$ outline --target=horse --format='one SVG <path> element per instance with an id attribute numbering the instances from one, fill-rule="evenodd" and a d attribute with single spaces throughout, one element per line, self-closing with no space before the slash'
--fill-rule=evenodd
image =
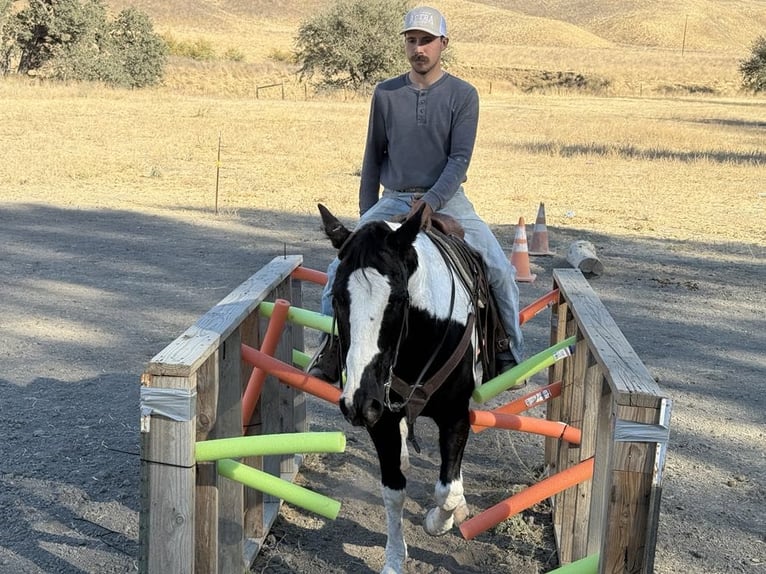
<path id="1" fill-rule="evenodd" d="M 384 574 L 402 573 L 408 552 L 402 525 L 406 483 L 404 472 L 409 466 L 407 439 L 419 450 L 414 432 L 414 420 L 421 415 L 431 418 L 438 428 L 441 464 L 434 492 L 436 505 L 427 512 L 423 526 L 430 535 L 443 535 L 470 514 L 464 494 L 461 466 L 469 432 L 469 403 L 472 391 L 490 375 L 486 361 L 476 360 L 483 347 L 475 298 L 455 267 L 421 227 L 420 212 L 400 223 L 370 221 L 351 232 L 325 206 L 318 205 L 325 233 L 338 253 L 339 263 L 332 288 L 334 320 L 337 326 L 341 360 L 345 364 L 346 378 L 340 399 L 340 411 L 351 425 L 366 427 L 377 452 L 387 527 Z"/>

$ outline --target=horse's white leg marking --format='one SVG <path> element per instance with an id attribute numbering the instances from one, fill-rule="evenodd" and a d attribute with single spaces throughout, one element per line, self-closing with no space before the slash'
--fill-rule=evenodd
<path id="1" fill-rule="evenodd" d="M 435 497 L 437 506 L 428 512 L 425 521 L 425 530 L 430 534 L 435 536 L 447 533 L 452 527 L 455 521 L 462 522 L 468 515 L 468 509 L 464 494 L 462 477 L 445 485 L 438 481 L 435 486 Z"/>
<path id="2" fill-rule="evenodd" d="M 385 564 L 380 574 L 402 574 L 407 556 L 407 548 L 404 537 L 402 520 L 405 495 L 405 490 L 394 490 L 387 487 L 382 487 L 382 495 L 386 511 L 387 529 L 387 541 L 385 551 Z"/>
<path id="3" fill-rule="evenodd" d="M 410 466 L 407 443 L 407 439 L 409 435 L 409 431 L 406 418 L 402 418 L 400 422 L 401 445 L 400 462 L 400 470 L 404 473 Z"/>

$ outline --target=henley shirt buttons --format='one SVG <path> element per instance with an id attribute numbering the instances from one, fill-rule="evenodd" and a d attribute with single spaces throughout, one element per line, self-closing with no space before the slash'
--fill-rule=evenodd
<path id="1" fill-rule="evenodd" d="M 422 91 L 418 93 L 417 114 L 417 125 L 426 125 L 426 93 Z"/>

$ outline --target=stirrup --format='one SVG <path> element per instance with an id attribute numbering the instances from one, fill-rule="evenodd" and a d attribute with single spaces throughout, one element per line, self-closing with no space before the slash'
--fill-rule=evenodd
<path id="1" fill-rule="evenodd" d="M 321 341 L 318 349 L 305 369 L 307 373 L 313 377 L 317 378 L 329 383 L 334 384 L 340 380 L 340 344 L 337 336 L 331 336 L 326 334 Z"/>

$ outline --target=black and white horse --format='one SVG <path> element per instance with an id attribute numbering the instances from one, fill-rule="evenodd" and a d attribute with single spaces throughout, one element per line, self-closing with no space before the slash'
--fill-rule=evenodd
<path id="1" fill-rule="evenodd" d="M 407 555 L 402 523 L 406 481 L 403 471 L 408 468 L 407 437 L 419 412 L 434 420 L 439 430 L 441 465 L 435 488 L 436 506 L 427 513 L 423 526 L 430 535 L 441 535 L 466 518 L 468 511 L 463 491 L 461 465 L 469 431 L 469 402 L 472 392 L 484 377 L 481 362 L 476 360 L 478 336 L 474 321 L 475 311 L 471 294 L 426 233 L 420 232 L 420 219 L 417 215 L 402 223 L 370 222 L 352 232 L 324 207 L 319 205 L 325 232 L 338 252 L 340 262 L 332 288 L 341 354 L 346 366 L 346 379 L 340 401 L 341 412 L 350 423 L 367 428 L 378 453 L 387 524 L 384 574 L 402 572 Z"/>

